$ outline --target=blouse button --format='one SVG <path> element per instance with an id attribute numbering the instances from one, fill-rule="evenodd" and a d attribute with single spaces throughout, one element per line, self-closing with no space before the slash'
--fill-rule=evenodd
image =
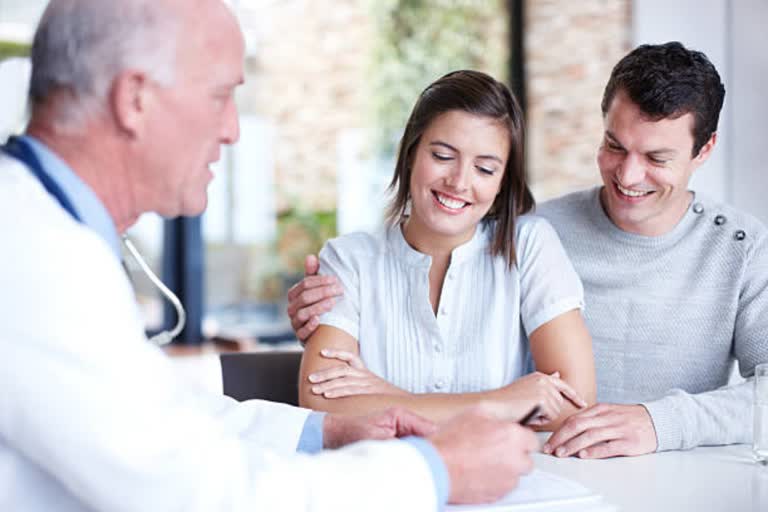
<path id="1" fill-rule="evenodd" d="M 744 240 L 746 237 L 746 233 L 742 230 L 737 230 L 734 235 L 735 240 L 740 241 Z"/>
<path id="2" fill-rule="evenodd" d="M 439 343 L 435 343 L 433 346 L 435 352 L 441 352 L 441 347 Z"/>
<path id="3" fill-rule="evenodd" d="M 700 214 L 704 212 L 704 208 L 702 204 L 700 203 L 695 203 L 692 208 L 693 212 L 697 214 Z"/>
<path id="4" fill-rule="evenodd" d="M 725 224 L 727 220 L 725 216 L 723 215 L 717 215 L 714 220 L 714 223 L 719 226 Z"/>
<path id="5" fill-rule="evenodd" d="M 447 311 L 445 307 L 442 307 L 440 310 L 440 314 L 444 316 L 447 315 Z"/>
<path id="6" fill-rule="evenodd" d="M 449 280 L 453 280 L 455 276 L 454 275 L 453 273 L 448 273 L 448 276 L 447 276 Z"/>
<path id="7" fill-rule="evenodd" d="M 445 381 L 441 380 L 438 380 L 435 384 L 435 388 L 438 389 L 443 389 L 445 386 Z"/>

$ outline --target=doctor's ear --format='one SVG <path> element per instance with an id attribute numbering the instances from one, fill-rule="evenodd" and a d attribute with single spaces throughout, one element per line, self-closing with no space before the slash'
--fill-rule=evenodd
<path id="1" fill-rule="evenodd" d="M 151 100 L 152 92 L 152 83 L 145 73 L 139 71 L 127 70 L 118 75 L 113 81 L 109 101 L 114 119 L 119 130 L 131 136 L 140 135 L 146 122 L 146 118 Z"/>

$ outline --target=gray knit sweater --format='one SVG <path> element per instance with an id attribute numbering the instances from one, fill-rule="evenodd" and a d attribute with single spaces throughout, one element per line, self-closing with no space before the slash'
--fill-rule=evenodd
<path id="1" fill-rule="evenodd" d="M 768 230 L 758 220 L 731 207 L 697 196 L 681 221 L 670 233 L 656 237 L 646 237 L 623 232 L 610 221 L 600 205 L 598 188 L 571 194 L 542 204 L 536 212 L 552 223 L 584 284 L 586 308 L 584 314 L 594 342 L 599 402 L 641 403 L 649 410 L 656 431 L 659 451 L 709 445 L 750 442 L 752 430 L 752 380 L 728 386 L 729 375 L 736 360 L 743 377 L 752 377 L 756 363 L 768 362 Z"/>

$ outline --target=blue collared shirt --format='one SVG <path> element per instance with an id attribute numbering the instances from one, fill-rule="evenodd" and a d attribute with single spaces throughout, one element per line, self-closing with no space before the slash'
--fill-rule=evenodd
<path id="1" fill-rule="evenodd" d="M 46 173 L 61 189 L 70 201 L 83 224 L 98 234 L 110 247 L 118 260 L 122 259 L 120 242 L 120 238 L 112 218 L 104 205 L 91 188 L 57 155 L 38 139 L 28 135 L 20 137 L 29 145 Z M 297 447 L 298 451 L 313 453 L 321 450 L 323 445 L 323 413 L 311 413 L 306 421 Z"/>
<path id="2" fill-rule="evenodd" d="M 317 412 L 312 412 L 308 416 L 301 434 L 297 448 L 297 452 L 311 453 L 316 453 L 322 450 L 324 441 L 323 434 L 323 426 L 325 413 Z"/>
<path id="3" fill-rule="evenodd" d="M 22 139 L 29 144 L 49 177 L 55 181 L 71 202 L 83 224 L 97 233 L 110 247 L 118 260 L 122 259 L 121 253 L 120 238 L 113 220 L 106 208 L 96 194 L 64 161 L 40 141 L 30 135 L 23 135 Z M 432 472 L 438 503 L 438 508 L 442 509 L 447 502 L 450 490 L 449 476 L 444 463 L 435 448 L 425 439 L 410 437 L 403 440 L 418 450 L 426 460 Z M 307 416 L 297 447 L 297 451 L 307 453 L 317 453 L 323 449 L 323 433 L 324 413 L 312 412 Z"/>
<path id="4" fill-rule="evenodd" d="M 447 502 L 450 494 L 450 479 L 444 462 L 435 447 L 427 439 L 416 437 L 407 437 L 402 440 L 409 444 L 419 451 L 427 462 L 433 477 L 438 506 L 438 510 L 442 510 Z M 323 424 L 325 413 L 311 412 L 307 419 L 296 451 L 313 454 L 321 451 L 323 446 Z"/>
<path id="5" fill-rule="evenodd" d="M 71 202 L 83 224 L 97 233 L 110 247 L 118 260 L 121 258 L 120 238 L 112 218 L 101 201 L 87 184 L 58 156 L 40 141 L 28 134 L 20 137 L 31 147 L 49 177 L 54 180 Z"/>

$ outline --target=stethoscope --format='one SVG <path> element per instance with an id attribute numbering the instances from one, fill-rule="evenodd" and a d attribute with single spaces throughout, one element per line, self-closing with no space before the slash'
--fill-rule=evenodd
<path id="1" fill-rule="evenodd" d="M 23 163 L 39 181 L 50 195 L 54 197 L 64 209 L 78 222 L 83 222 L 69 198 L 55 181 L 46 173 L 34 152 L 27 142 L 17 137 L 10 137 L 8 141 L 4 146 L 0 146 L 0 150 Z M 150 268 L 135 246 L 124 233 L 122 239 L 123 244 L 144 273 L 165 298 L 173 305 L 177 313 L 177 323 L 170 331 L 165 330 L 149 338 L 149 342 L 159 345 L 165 345 L 171 342 L 183 329 L 186 322 L 186 313 L 179 299 L 156 275 Z"/>

